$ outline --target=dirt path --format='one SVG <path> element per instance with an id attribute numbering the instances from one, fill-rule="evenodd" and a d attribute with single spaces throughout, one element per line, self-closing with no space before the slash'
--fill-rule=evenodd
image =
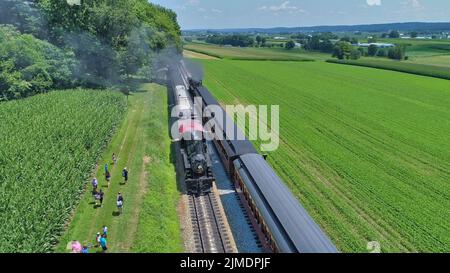
<path id="1" fill-rule="evenodd" d="M 199 59 L 212 60 L 219 60 L 218 58 L 208 55 L 184 49 L 183 52 L 183 56 L 187 58 Z"/>

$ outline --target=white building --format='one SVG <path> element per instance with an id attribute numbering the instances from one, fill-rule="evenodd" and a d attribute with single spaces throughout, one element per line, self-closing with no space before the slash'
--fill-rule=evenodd
<path id="1" fill-rule="evenodd" d="M 374 45 L 380 48 L 386 48 L 395 47 L 395 44 L 383 43 L 358 43 L 358 46 L 363 47 L 368 47 L 372 45 Z"/>

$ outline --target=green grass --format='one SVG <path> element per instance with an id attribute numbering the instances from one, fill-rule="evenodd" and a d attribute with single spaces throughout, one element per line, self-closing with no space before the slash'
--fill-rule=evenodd
<path id="1" fill-rule="evenodd" d="M 368 241 L 379 241 L 383 252 L 448 252 L 450 243 L 449 225 L 450 221 L 450 141 L 450 81 L 383 70 L 318 62 L 291 62 L 213 61 L 203 60 L 206 75 L 205 84 L 221 102 L 231 104 L 279 104 L 281 113 L 280 122 L 281 143 L 278 150 L 269 154 L 269 162 L 312 216 L 331 238 L 342 252 L 367 252 L 366 246 Z"/>
<path id="2" fill-rule="evenodd" d="M 155 85 L 146 84 L 143 88 L 145 92 L 134 93 L 129 99 L 129 108 L 126 117 L 119 130 L 103 155 L 96 175 L 105 194 L 104 206 L 100 208 L 94 208 L 90 184 L 82 199 L 66 232 L 60 239 L 60 243 L 56 248 L 56 252 L 66 252 L 66 244 L 73 240 L 77 240 L 86 245 L 94 243 L 95 233 L 101 231 L 102 225 L 107 225 L 109 229 L 108 243 L 110 252 L 179 252 L 183 250 L 177 213 L 177 206 L 178 194 L 176 186 L 175 170 L 170 162 L 170 140 L 168 136 L 167 95 L 165 88 Z M 103 173 L 105 163 L 111 164 L 111 154 L 115 152 L 118 156 L 118 166 L 111 166 L 112 184 L 107 188 Z M 117 215 L 115 199 L 119 190 L 125 198 L 123 215 Z M 129 181 L 126 185 L 122 184 L 121 170 L 126 166 L 129 170 Z M 98 248 L 90 251 L 97 252 Z"/>
<path id="3" fill-rule="evenodd" d="M 190 43 L 184 46 L 184 48 L 195 52 L 209 55 L 218 58 L 223 59 L 246 60 L 257 60 L 290 61 L 301 61 L 324 60 L 330 57 L 330 54 L 315 52 L 308 52 L 299 49 L 287 50 L 283 48 L 249 48 L 227 47 L 209 44 Z"/>
<path id="4" fill-rule="evenodd" d="M 402 72 L 425 76 L 440 78 L 450 80 L 450 68 L 448 67 L 432 65 L 417 63 L 401 61 L 386 60 L 382 59 L 370 58 L 366 58 L 358 60 L 343 60 L 331 59 L 327 61 L 331 63 L 342 64 L 357 66 L 361 66 Z"/>
<path id="5" fill-rule="evenodd" d="M 126 109 L 126 97 L 117 92 L 109 91 L 69 90 L 67 91 L 56 91 L 17 101 L 0 103 L 0 220 L 0 252 L 48 252 L 64 229 L 64 225 L 77 201 L 84 185 L 102 150 L 120 122 Z"/>

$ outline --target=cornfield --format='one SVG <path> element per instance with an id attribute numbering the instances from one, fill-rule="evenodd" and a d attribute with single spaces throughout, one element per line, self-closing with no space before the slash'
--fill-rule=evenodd
<path id="1" fill-rule="evenodd" d="M 97 159 L 121 120 L 126 109 L 126 99 L 119 93 L 108 91 L 71 90 L 54 92 L 26 99 L 0 104 L 0 225 L 0 252 L 50 252 L 57 240 L 88 179 Z"/>

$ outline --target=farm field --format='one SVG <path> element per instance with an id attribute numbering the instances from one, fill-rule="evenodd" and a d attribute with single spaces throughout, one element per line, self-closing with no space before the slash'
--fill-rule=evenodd
<path id="1" fill-rule="evenodd" d="M 2 201 L 0 205 L 0 252 L 49 252 L 64 229 L 64 225 L 77 201 L 85 183 L 101 152 L 112 135 L 122 118 L 127 106 L 125 96 L 117 92 L 105 91 L 75 90 L 71 91 L 56 91 L 26 99 L 0 103 L 0 182 L 0 194 Z"/>
<path id="2" fill-rule="evenodd" d="M 281 60 L 288 61 L 286 60 L 297 61 L 320 60 L 325 60 L 330 57 L 330 54 L 315 52 L 307 52 L 302 50 L 296 49 L 289 51 L 283 48 L 249 48 L 227 47 L 209 44 L 191 43 L 184 46 L 185 49 L 196 52 L 206 54 L 211 56 L 225 59 L 250 60 Z"/>
<path id="3" fill-rule="evenodd" d="M 398 61 L 386 59 L 376 58 L 363 58 L 359 60 L 345 60 L 331 59 L 327 61 L 332 63 L 349 65 L 370 67 L 374 68 L 397 71 L 402 72 L 414 74 L 445 79 L 450 80 L 450 68 L 445 66 L 429 65 L 430 61 L 421 63 L 416 62 Z M 436 60 L 433 60 L 433 64 L 437 62 Z M 419 59 L 425 59 L 424 57 Z"/>
<path id="4" fill-rule="evenodd" d="M 450 82 L 445 80 L 371 68 L 333 64 L 322 62 L 272 62 L 217 60 L 202 60 L 205 70 L 205 84 L 223 104 L 280 104 L 280 146 L 278 150 L 269 154 L 268 160 L 313 217 L 342 252 L 366 252 L 367 242 L 379 241 L 383 252 L 448 252 L 450 243 L 448 228 L 450 221 L 450 143 L 448 139 L 450 132 Z"/>
<path id="5" fill-rule="evenodd" d="M 390 43 L 397 44 L 402 44 L 407 46 L 407 55 L 414 57 L 421 57 L 437 55 L 450 54 L 450 40 L 426 40 L 404 39 L 380 39 L 380 42 Z"/>
<path id="6" fill-rule="evenodd" d="M 96 232 L 101 232 L 103 225 L 108 226 L 108 252 L 150 252 L 154 253 L 183 252 L 183 246 L 177 212 L 177 205 L 179 195 L 176 184 L 175 171 L 170 158 L 170 139 L 168 135 L 167 94 L 164 87 L 152 84 L 146 84 L 141 87 L 141 92 L 134 93 L 130 96 L 128 112 L 119 130 L 102 156 L 95 174 L 99 181 L 99 187 L 105 192 L 104 207 L 95 206 L 91 192 L 92 186 L 88 185 L 88 189 L 84 194 L 69 226 L 55 250 L 59 252 L 68 252 L 66 245 L 73 240 L 78 240 L 84 245 L 94 244 Z M 124 207 L 122 216 L 118 214 L 115 201 L 118 192 L 122 192 L 124 199 Z M 103 167 L 105 163 L 110 164 L 111 176 L 111 184 L 108 188 L 104 176 L 104 171 Z M 121 172 L 125 166 L 129 171 L 129 180 L 127 184 L 123 183 Z M 111 156 L 114 152 L 118 157 L 118 165 L 114 166 Z M 100 252 L 101 249 L 92 248 L 91 253 Z"/>
<path id="7" fill-rule="evenodd" d="M 438 66 L 448 68 L 446 69 L 450 70 L 450 54 L 448 55 L 440 55 L 425 57 L 419 57 L 413 58 L 407 61 L 408 64 L 410 62 L 413 63 Z"/>

